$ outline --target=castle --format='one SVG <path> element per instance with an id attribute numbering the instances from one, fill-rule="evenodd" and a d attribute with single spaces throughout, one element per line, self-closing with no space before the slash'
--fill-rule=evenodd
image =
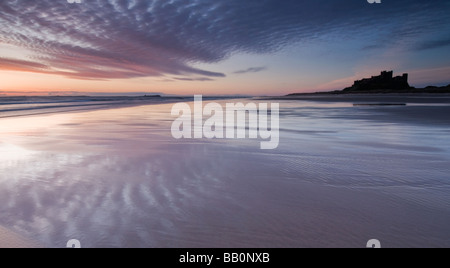
<path id="1" fill-rule="evenodd" d="M 411 88 L 408 82 L 408 74 L 404 74 L 401 76 L 393 77 L 393 71 L 383 71 L 380 76 L 373 76 L 370 78 L 359 80 L 354 82 L 353 86 L 348 88 L 344 89 L 345 92 L 365 92 L 369 91 L 390 90 L 406 90 Z"/>

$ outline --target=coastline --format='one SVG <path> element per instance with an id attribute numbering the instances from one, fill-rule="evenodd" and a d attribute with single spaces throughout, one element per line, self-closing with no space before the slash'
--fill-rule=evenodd
<path id="1" fill-rule="evenodd" d="M 126 98 L 114 100 L 110 100 L 110 97 L 103 100 L 88 100 L 81 102 L 75 99 L 79 97 L 74 97 L 73 101 L 60 102 L 58 101 L 52 102 L 32 103 L 2 103 L 0 106 L 0 119 L 4 119 L 11 118 L 29 116 L 37 116 L 64 113 L 69 113 L 86 112 L 98 110 L 104 110 L 151 105 L 166 104 L 189 100 L 189 98 L 171 97 L 166 97 L 155 99 L 144 100 L 135 98 Z M 8 106 L 13 106 L 8 108 L 4 108 Z"/>
<path id="2" fill-rule="evenodd" d="M 194 100 L 194 96 L 190 97 L 174 96 L 176 97 L 160 97 L 156 98 L 152 97 L 106 97 L 102 98 L 98 97 L 88 97 L 87 95 L 85 100 L 81 100 L 77 96 L 73 97 L 64 97 L 70 100 L 58 101 L 60 97 L 48 97 L 48 102 L 30 102 L 26 103 L 16 102 L 2 102 L 2 97 L 0 97 L 0 119 L 28 116 L 35 116 L 56 114 L 63 113 L 69 113 L 86 112 L 98 110 L 104 110 L 143 106 L 168 104 L 180 102 L 190 102 Z M 209 101 L 228 99 L 241 99 L 244 98 L 240 96 L 232 97 L 215 97 L 203 96 L 204 100 L 211 100 Z M 42 99 L 47 97 L 38 97 Z"/>
<path id="3" fill-rule="evenodd" d="M 294 95 L 275 97 L 268 97 L 263 99 L 274 100 L 301 100 L 306 101 L 329 102 L 351 102 L 355 103 L 368 102 L 399 103 L 429 104 L 450 104 L 450 94 L 442 93 L 443 94 L 421 93 L 397 93 L 381 94 L 377 93 L 371 94 L 359 94 L 355 93 L 349 94 L 314 94 Z"/>

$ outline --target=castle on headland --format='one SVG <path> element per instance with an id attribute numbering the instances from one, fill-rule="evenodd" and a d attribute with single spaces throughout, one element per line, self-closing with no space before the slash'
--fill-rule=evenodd
<path id="1" fill-rule="evenodd" d="M 338 90 L 327 92 L 305 93 L 296 93 L 290 94 L 287 96 L 317 95 L 330 95 L 373 94 L 387 94 L 391 93 L 400 94 L 412 94 L 416 93 L 437 94 L 450 94 L 450 84 L 446 86 L 429 86 L 422 88 L 411 87 L 408 82 L 409 75 L 406 73 L 401 76 L 393 77 L 393 71 L 384 71 L 378 76 L 374 76 L 373 77 L 355 81 L 353 85 L 343 90 Z"/>
<path id="2" fill-rule="evenodd" d="M 404 74 L 401 76 L 393 77 L 393 71 L 383 71 L 380 76 L 373 76 L 370 78 L 359 80 L 354 82 L 353 86 L 348 88 L 344 89 L 344 92 L 365 92 L 369 91 L 392 90 L 406 90 L 411 88 L 408 82 L 408 74 Z"/>

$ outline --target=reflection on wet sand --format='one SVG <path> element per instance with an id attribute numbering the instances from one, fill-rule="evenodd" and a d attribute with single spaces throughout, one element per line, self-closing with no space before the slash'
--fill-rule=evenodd
<path id="1" fill-rule="evenodd" d="M 31 241 L 7 229 L 0 226 L 0 248 L 37 248 L 41 247 L 38 242 Z"/>
<path id="2" fill-rule="evenodd" d="M 422 126 L 397 122 L 372 121 L 365 118 L 355 118 L 359 113 L 363 117 L 372 111 L 347 104 L 331 105 L 289 101 L 281 103 L 281 131 L 280 148 L 272 151 L 261 151 L 256 140 L 175 140 L 170 136 L 171 105 L 157 105 L 35 117 L 3 119 L 0 127 L 2 160 L 0 164 L 0 224 L 48 247 L 64 247 L 69 239 L 79 239 L 84 247 L 364 247 L 368 239 L 377 238 L 387 246 L 450 246 L 450 230 L 447 224 L 450 220 L 449 143 L 447 136 L 450 126 L 440 125 Z M 378 107 L 376 109 L 401 109 L 406 107 Z"/>

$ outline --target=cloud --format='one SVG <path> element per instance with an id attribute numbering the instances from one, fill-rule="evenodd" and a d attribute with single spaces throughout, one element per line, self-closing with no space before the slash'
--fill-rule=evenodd
<path id="1" fill-rule="evenodd" d="M 182 81 L 198 81 L 202 82 L 209 81 L 214 81 L 214 79 L 208 78 L 174 78 L 175 80 Z"/>
<path id="2" fill-rule="evenodd" d="M 423 87 L 432 85 L 437 86 L 444 86 L 450 84 L 450 78 L 448 75 L 450 72 L 450 66 L 440 66 L 442 67 L 428 68 L 411 70 L 409 73 L 411 82 L 412 85 L 418 87 Z M 431 84 L 430 81 L 434 81 Z"/>
<path id="3" fill-rule="evenodd" d="M 446 39 L 436 40 L 426 41 L 416 45 L 415 49 L 418 50 L 425 50 L 439 48 L 443 47 L 450 46 L 450 38 L 448 38 Z"/>
<path id="4" fill-rule="evenodd" d="M 250 68 L 249 68 L 245 70 L 240 70 L 233 73 L 235 74 L 239 74 L 256 73 L 261 72 L 267 70 L 267 67 L 252 67 Z"/>
<path id="5" fill-rule="evenodd" d="M 38 1 L 22 0 L 2 0 L 0 5 L 0 43 L 33 52 L 25 61 L 4 60 L 0 68 L 60 75 L 76 79 L 100 79 L 127 78 L 170 75 L 197 76 L 215 78 L 226 77 L 223 73 L 205 70 L 194 67 L 199 63 L 218 63 L 237 53 L 271 53 L 295 42 L 307 42 L 318 37 L 336 33 L 342 37 L 357 38 L 359 34 L 377 34 L 387 32 L 399 38 L 412 38 L 448 22 L 449 0 L 431 1 L 409 0 L 384 1 L 382 5 L 370 5 L 364 0 L 337 1 L 333 0 L 283 0 L 189 0 L 100 0 L 84 1 L 80 4 L 70 4 L 63 0 L 42 0 Z M 425 18 L 436 17 L 435 21 L 427 21 L 428 27 L 422 27 Z M 387 23 L 385 18 L 391 18 L 397 23 Z M 401 30 L 394 26 L 402 25 Z"/>
<path id="6" fill-rule="evenodd" d="M 20 71 L 28 70 L 32 71 L 33 70 L 36 72 L 43 72 L 43 70 L 48 69 L 48 66 L 39 63 L 28 61 L 23 60 L 13 59 L 4 58 L 0 57 L 0 69 L 4 69 Z"/>

